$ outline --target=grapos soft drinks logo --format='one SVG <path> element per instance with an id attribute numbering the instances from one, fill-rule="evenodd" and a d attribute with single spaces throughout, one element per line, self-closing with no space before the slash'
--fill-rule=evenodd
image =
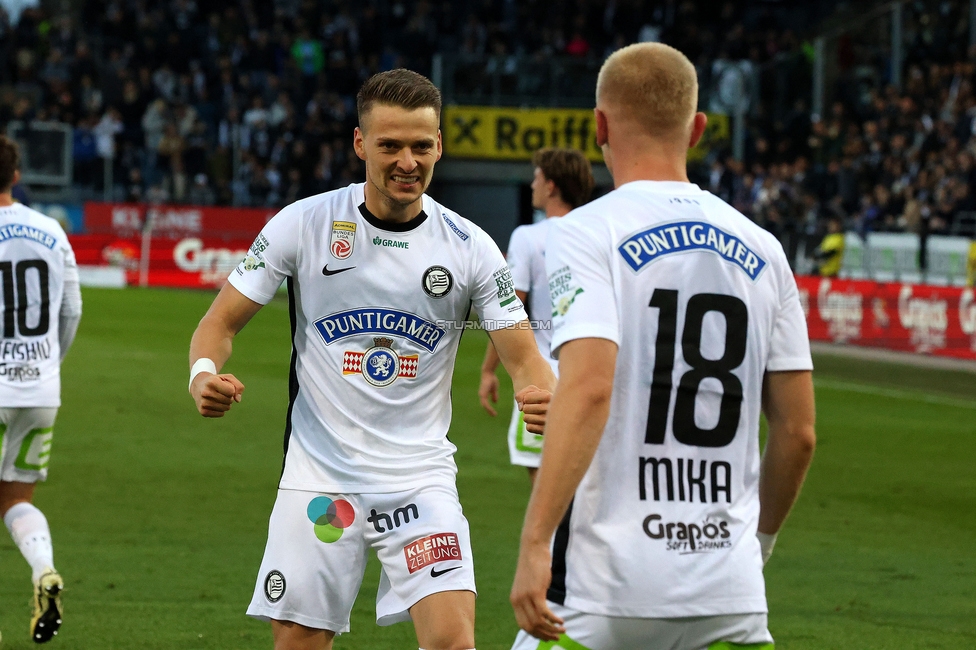
<path id="1" fill-rule="evenodd" d="M 350 526 L 355 521 L 355 513 L 351 504 L 347 501 L 341 499 L 335 500 L 322 495 L 311 500 L 307 508 L 307 515 L 314 525 L 314 533 L 319 540 L 325 543 L 332 543 L 340 539 L 344 529 Z"/>

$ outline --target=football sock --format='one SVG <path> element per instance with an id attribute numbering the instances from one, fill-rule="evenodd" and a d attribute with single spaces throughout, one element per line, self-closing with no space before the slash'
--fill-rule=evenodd
<path id="1" fill-rule="evenodd" d="M 53 548 L 48 523 L 43 513 L 33 505 L 22 501 L 10 508 L 4 516 L 4 523 L 9 531 L 13 540 L 32 569 L 32 580 L 36 583 L 45 569 L 54 567 L 53 556 Z"/>

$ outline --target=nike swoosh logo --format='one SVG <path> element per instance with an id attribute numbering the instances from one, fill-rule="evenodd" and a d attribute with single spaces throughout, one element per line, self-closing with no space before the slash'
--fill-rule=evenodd
<path id="1" fill-rule="evenodd" d="M 322 271 L 323 275 L 328 276 L 334 275 L 342 272 L 356 268 L 355 266 L 351 267 L 348 267 L 340 269 L 329 270 L 327 265 L 325 265 Z"/>
<path id="2" fill-rule="evenodd" d="M 461 566 L 456 566 L 442 571 L 438 571 L 432 567 L 430 573 L 431 577 L 435 578 L 455 570 L 462 568 Z"/>

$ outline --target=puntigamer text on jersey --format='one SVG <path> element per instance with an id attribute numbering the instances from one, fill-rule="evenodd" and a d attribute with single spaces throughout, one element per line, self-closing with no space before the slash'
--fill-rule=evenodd
<path id="1" fill-rule="evenodd" d="M 618 251 L 627 263 L 636 273 L 648 264 L 669 254 L 700 250 L 712 251 L 739 267 L 755 282 L 768 263 L 735 236 L 705 222 L 686 221 L 660 225 L 635 233 L 622 242 L 618 247 Z"/>
<path id="2" fill-rule="evenodd" d="M 419 345 L 430 352 L 434 351 L 441 338 L 446 334 L 445 330 L 433 323 L 413 314 L 397 310 L 380 308 L 365 308 L 345 311 L 332 314 L 315 321 L 314 325 L 327 345 L 346 337 L 369 333 L 383 333 L 405 338 Z"/>
<path id="3" fill-rule="evenodd" d="M 41 244 L 49 249 L 53 250 L 57 241 L 55 237 L 40 229 L 25 225 L 19 224 L 10 224 L 0 228 L 0 243 L 17 238 L 28 239 Z"/>

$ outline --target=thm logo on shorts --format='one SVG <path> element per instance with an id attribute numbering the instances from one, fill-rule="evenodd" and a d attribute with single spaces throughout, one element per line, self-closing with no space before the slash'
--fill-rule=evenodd
<path id="1" fill-rule="evenodd" d="M 267 574 L 264 586 L 265 596 L 271 603 L 275 603 L 279 601 L 285 593 L 286 583 L 283 574 L 277 570 L 273 570 Z"/>
<path id="2" fill-rule="evenodd" d="M 417 540 L 405 546 L 404 553 L 409 573 L 413 574 L 427 566 L 438 562 L 449 561 L 458 561 L 462 559 L 460 547 L 455 533 L 438 533 Z"/>

